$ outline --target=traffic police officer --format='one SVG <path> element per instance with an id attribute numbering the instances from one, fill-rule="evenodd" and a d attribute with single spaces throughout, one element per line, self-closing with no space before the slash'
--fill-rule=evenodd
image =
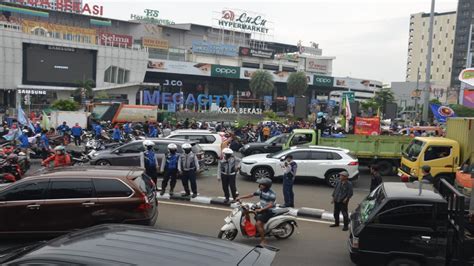
<path id="1" fill-rule="evenodd" d="M 238 171 L 240 167 L 240 160 L 233 155 L 233 151 L 229 148 L 224 148 L 223 151 L 224 157 L 219 161 L 218 168 L 218 172 L 217 179 L 222 182 L 222 188 L 224 192 L 225 198 L 225 203 L 229 203 L 229 187 L 232 194 L 234 201 L 238 196 L 236 185 L 236 176 Z"/>

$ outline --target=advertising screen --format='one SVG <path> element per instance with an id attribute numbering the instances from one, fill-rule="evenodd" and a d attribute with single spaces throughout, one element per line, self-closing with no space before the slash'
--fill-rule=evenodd
<path id="1" fill-rule="evenodd" d="M 59 46 L 42 45 L 23 43 L 23 84 L 76 87 L 77 81 L 88 80 L 93 80 L 95 83 L 96 75 L 96 59 L 97 51 Z"/>

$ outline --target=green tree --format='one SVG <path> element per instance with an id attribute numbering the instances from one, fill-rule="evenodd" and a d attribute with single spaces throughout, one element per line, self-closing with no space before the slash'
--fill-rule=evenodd
<path id="1" fill-rule="evenodd" d="M 295 96 L 300 96 L 304 95 L 308 87 L 308 81 L 305 72 L 299 71 L 298 72 L 294 72 L 289 75 L 287 82 L 287 87 L 289 92 Z"/>
<path id="2" fill-rule="evenodd" d="M 454 105 L 450 105 L 450 106 L 458 117 L 474 117 L 474 109 L 462 105 L 456 104 L 452 104 Z"/>
<path id="3" fill-rule="evenodd" d="M 83 98 L 90 99 L 93 97 L 93 90 L 91 90 L 95 87 L 95 83 L 94 81 L 89 79 L 90 80 L 79 80 L 75 81 L 75 82 L 77 89 L 75 90 L 73 95 L 76 101 L 81 102 L 82 97 Z"/>
<path id="4" fill-rule="evenodd" d="M 78 103 L 74 101 L 70 100 L 58 100 L 54 102 L 51 107 L 54 109 L 62 111 L 75 111 L 79 109 L 80 107 Z"/>
<path id="5" fill-rule="evenodd" d="M 273 76 L 268 72 L 264 70 L 256 70 L 252 75 L 250 79 L 249 86 L 253 96 L 256 98 L 258 98 L 272 92 L 274 88 L 274 83 Z"/>
<path id="6" fill-rule="evenodd" d="M 363 110 L 368 111 L 370 108 L 375 114 L 380 107 L 382 113 L 385 114 L 386 110 L 386 105 L 390 103 L 394 103 L 395 101 L 394 95 L 392 90 L 390 89 L 392 88 L 382 88 L 381 90 L 376 92 L 374 98 L 369 99 L 366 101 L 361 103 L 361 106 Z"/>

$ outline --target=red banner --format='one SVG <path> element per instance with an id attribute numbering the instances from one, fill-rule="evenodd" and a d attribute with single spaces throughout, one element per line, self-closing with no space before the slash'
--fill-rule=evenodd
<path id="1" fill-rule="evenodd" d="M 364 118 L 360 117 L 356 117 L 355 120 L 355 134 L 358 135 L 380 135 L 380 117 Z"/>
<path id="2" fill-rule="evenodd" d="M 128 35 L 124 35 L 111 33 L 103 32 L 99 32 L 99 38 L 98 42 L 100 45 L 113 46 L 127 47 L 131 47 L 133 43 L 133 37 Z"/>

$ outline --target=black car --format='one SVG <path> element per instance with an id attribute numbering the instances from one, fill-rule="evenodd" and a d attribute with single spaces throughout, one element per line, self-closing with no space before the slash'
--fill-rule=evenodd
<path id="1" fill-rule="evenodd" d="M 260 143 L 251 143 L 244 145 L 240 152 L 241 152 L 243 156 L 254 155 L 252 154 L 270 153 L 274 153 L 282 150 L 282 146 L 286 143 L 290 134 L 285 133 L 271 138 L 264 142 Z"/>
<path id="2" fill-rule="evenodd" d="M 253 247 L 212 238 L 191 234 L 158 230 L 151 227 L 127 225 L 108 224 L 93 227 L 68 234 L 44 243 L 40 243 L 5 251 L 0 254 L 0 265 L 7 265 L 140 265 L 198 265 L 209 266 L 214 265 L 218 266 L 229 265 L 271 265 L 275 255 L 275 251 L 260 247 Z"/>

